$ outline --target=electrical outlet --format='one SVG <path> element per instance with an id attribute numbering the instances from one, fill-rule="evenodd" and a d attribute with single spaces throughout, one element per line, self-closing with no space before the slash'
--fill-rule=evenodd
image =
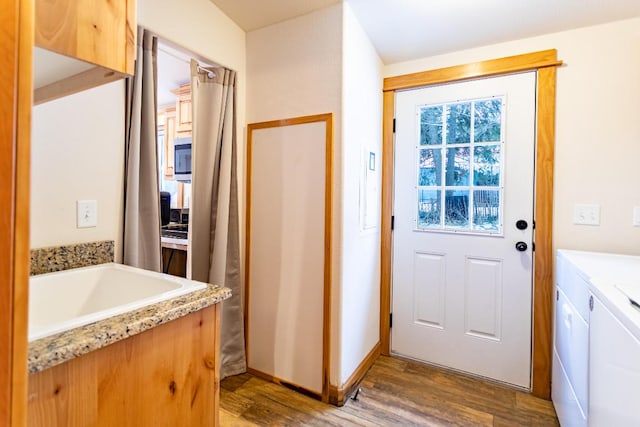
<path id="1" fill-rule="evenodd" d="M 632 226 L 640 226 L 640 207 L 637 206 L 633 208 Z"/>
<path id="2" fill-rule="evenodd" d="M 600 223 L 600 205 L 590 205 L 576 204 L 574 207 L 574 212 L 573 223 L 580 225 L 594 225 L 598 226 Z"/>
<path id="3" fill-rule="evenodd" d="M 77 228 L 82 228 L 97 227 L 97 200 L 77 200 Z"/>

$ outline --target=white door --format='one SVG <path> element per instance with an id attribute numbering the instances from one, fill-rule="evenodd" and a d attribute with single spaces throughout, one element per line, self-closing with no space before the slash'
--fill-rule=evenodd
<path id="1" fill-rule="evenodd" d="M 533 72 L 399 92 L 396 97 L 395 175 L 394 182 L 393 306 L 392 353 L 474 374 L 526 388 L 530 388 L 533 206 L 535 131 L 535 96 L 536 74 Z"/>

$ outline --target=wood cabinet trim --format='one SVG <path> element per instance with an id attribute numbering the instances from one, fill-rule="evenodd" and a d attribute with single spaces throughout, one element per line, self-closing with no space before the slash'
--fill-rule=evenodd
<path id="1" fill-rule="evenodd" d="M 133 75 L 135 71 L 135 64 L 137 41 L 137 23 L 136 0 L 127 0 L 126 13 L 125 36 L 126 43 L 125 50 L 125 67 L 124 72 L 130 75 Z"/>
<path id="2" fill-rule="evenodd" d="M 29 259 L 30 128 L 31 124 L 33 23 L 33 0 L 10 0 L 0 11 L 0 20 L 3 24 L 3 36 L 0 40 L 1 62 L 0 73 L 3 83 L 3 89 L 0 93 L 0 104 L 4 113 L 0 118 L 0 199 L 6 203 L 0 211 L 0 271 L 0 371 L 0 425 L 13 426 L 24 426 L 26 421 L 27 377 L 27 326 Z"/>
<path id="3" fill-rule="evenodd" d="M 50 101 L 69 95 L 115 81 L 122 79 L 127 76 L 121 73 L 101 67 L 94 67 L 85 71 L 34 90 L 34 105 L 38 105 Z"/>
<path id="4" fill-rule="evenodd" d="M 390 324 L 389 320 L 391 309 L 392 240 L 391 219 L 393 212 L 393 147 L 394 141 L 393 122 L 395 115 L 395 91 L 432 85 L 500 75 L 529 70 L 537 71 L 537 121 L 535 201 L 536 247 L 534 260 L 532 354 L 532 395 L 550 400 L 551 372 L 552 270 L 553 187 L 556 67 L 561 65 L 555 49 L 542 51 L 386 78 L 383 85 L 383 127 L 381 257 L 380 326 L 381 352 L 387 356 L 390 352 Z"/>

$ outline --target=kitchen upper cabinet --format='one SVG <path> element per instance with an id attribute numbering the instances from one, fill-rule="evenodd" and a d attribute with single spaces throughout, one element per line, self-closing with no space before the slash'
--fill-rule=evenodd
<path id="1" fill-rule="evenodd" d="M 163 144 L 164 162 L 162 168 L 165 179 L 174 180 L 174 146 L 173 142 L 176 134 L 176 109 L 174 106 L 170 106 L 163 109 L 159 115 L 159 120 L 158 125 L 162 128 L 164 136 Z"/>
<path id="2" fill-rule="evenodd" d="M 191 88 L 190 83 L 186 83 L 171 91 L 176 95 L 176 137 L 186 137 L 192 135 L 192 116 L 191 93 Z"/>
<path id="3" fill-rule="evenodd" d="M 120 73 L 133 74 L 136 48 L 136 21 L 135 17 L 136 5 L 135 0 L 35 0 L 35 45 L 39 47 L 82 60 Z"/>
<path id="4" fill-rule="evenodd" d="M 158 114 L 158 127 L 163 133 L 163 148 L 164 155 L 162 168 L 165 180 L 174 180 L 174 140 L 177 138 L 188 137 L 192 135 L 191 89 L 188 82 L 171 91 L 176 95 L 176 101 L 175 105 L 162 108 Z M 182 188 L 182 182 L 179 187 Z"/>

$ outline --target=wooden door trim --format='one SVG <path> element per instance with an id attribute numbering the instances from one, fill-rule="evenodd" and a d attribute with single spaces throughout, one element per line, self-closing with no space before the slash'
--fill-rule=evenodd
<path id="1" fill-rule="evenodd" d="M 331 311 L 332 260 L 333 172 L 333 113 L 323 114 L 306 116 L 248 124 L 247 131 L 246 211 L 245 226 L 245 289 L 244 302 L 245 348 L 248 360 L 249 350 L 249 326 L 250 268 L 251 230 L 252 164 L 253 130 L 305 124 L 320 122 L 325 122 L 325 191 L 324 254 L 323 317 L 323 345 L 322 368 L 322 401 L 329 402 L 330 380 Z M 265 378 L 270 378 L 277 382 L 284 382 L 272 376 L 252 370 L 253 374 L 261 374 Z M 294 384 L 302 390 L 305 388 Z"/>
<path id="2" fill-rule="evenodd" d="M 556 67 L 561 65 L 555 49 L 542 51 L 392 77 L 383 79 L 383 130 L 381 252 L 380 331 L 382 354 L 390 355 L 390 332 L 392 253 L 392 240 L 391 219 L 393 212 L 394 137 L 395 91 L 527 71 L 537 71 L 537 91 L 535 182 L 535 249 L 533 282 L 532 381 L 532 395 L 550 400 L 551 383 L 552 299 L 552 263 L 553 259 L 552 244 L 553 180 L 555 132 L 555 101 Z"/>
<path id="3" fill-rule="evenodd" d="M 432 85 L 493 76 L 562 65 L 562 61 L 557 60 L 557 53 L 555 49 L 541 51 L 460 65 L 403 75 L 384 78 L 383 91 L 391 91 L 421 87 Z"/>
<path id="4" fill-rule="evenodd" d="M 27 378 L 27 330 L 29 250 L 30 129 L 32 94 L 33 0 L 13 0 L 0 11 L 0 20 L 3 24 L 4 35 L 0 43 L 2 65 L 0 72 L 3 88 L 0 92 L 0 101 L 3 113 L 0 117 L 0 200 L 6 201 L 0 212 L 0 309 L 0 397 L 0 425 L 15 426 L 26 426 Z"/>

